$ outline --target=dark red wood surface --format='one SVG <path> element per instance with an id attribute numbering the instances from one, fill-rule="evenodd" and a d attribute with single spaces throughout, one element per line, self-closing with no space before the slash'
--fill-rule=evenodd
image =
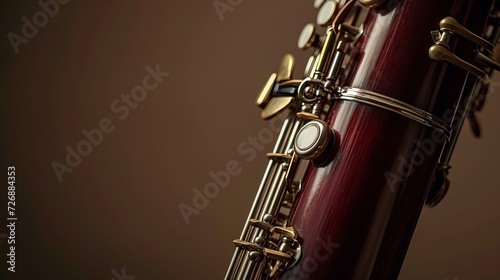
<path id="1" fill-rule="evenodd" d="M 281 279 L 396 279 L 403 261 L 434 174 L 439 155 L 444 141 L 430 128 L 391 112 L 350 101 L 340 101 L 333 105 L 327 121 L 339 136 L 340 143 L 338 152 L 333 161 L 324 167 L 310 167 L 304 181 L 303 188 L 293 211 L 290 224 L 298 231 L 303 251 L 301 261 L 293 269 L 285 271 Z M 384 15 L 372 12 L 366 25 L 366 32 L 357 46 L 360 53 L 351 77 L 345 85 L 377 92 L 400 100 L 432 113 L 441 118 L 458 100 L 466 72 L 442 62 L 432 62 L 428 56 L 428 49 L 433 44 L 429 31 L 438 29 L 439 21 L 446 16 L 452 16 L 476 33 L 481 33 L 492 1 L 406 0 L 391 13 Z M 474 46 L 463 40 L 454 40 L 452 49 L 460 56 L 470 60 Z M 387 180 L 387 174 L 391 174 L 392 180 Z"/>

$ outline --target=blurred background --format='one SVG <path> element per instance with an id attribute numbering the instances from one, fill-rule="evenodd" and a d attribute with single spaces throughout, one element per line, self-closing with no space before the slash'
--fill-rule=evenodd
<path id="1" fill-rule="evenodd" d="M 296 49 L 297 36 L 306 23 L 315 21 L 317 11 L 312 8 L 312 1 L 243 1 L 219 15 L 212 1 L 61 1 L 49 16 L 42 16 L 40 4 L 35 1 L 2 1 L 0 82 L 1 144 L 1 181 L 7 182 L 6 168 L 13 165 L 16 169 L 16 273 L 7 273 L 6 255 L 8 251 L 6 226 L 0 227 L 0 279 L 222 279 L 233 252 L 232 240 L 239 236 L 266 164 L 265 152 L 272 149 L 269 143 L 252 160 L 237 149 L 270 123 L 260 120 L 260 111 L 254 104 L 256 95 L 270 74 L 276 71 L 284 53 L 293 53 L 297 59 L 296 76 L 301 76 L 309 53 Z M 482 139 L 474 139 L 467 123 L 452 159 L 451 188 L 443 202 L 433 209 L 424 208 L 400 275 L 400 279 L 500 279 L 500 148 L 500 109 L 500 87 L 497 81 L 484 110 L 479 115 L 483 130 Z M 194 191 L 213 181 L 210 172 L 225 171 L 229 162 L 237 162 L 239 172 L 204 208 L 185 219 L 178 208 L 192 204 Z M 95 145 L 78 144 L 87 139 L 83 131 L 93 135 Z M 2 205 L 7 205 L 7 188 L 5 182 L 1 197 Z M 66 156 L 79 149 L 88 155 L 82 157 Z M 30 28 L 24 19 L 37 21 L 40 27 Z M 145 92 L 136 87 L 144 84 L 144 79 L 151 89 Z M 6 223 L 6 211 L 1 210 L 1 223 Z M 138 101 L 128 99 L 133 91 Z"/>

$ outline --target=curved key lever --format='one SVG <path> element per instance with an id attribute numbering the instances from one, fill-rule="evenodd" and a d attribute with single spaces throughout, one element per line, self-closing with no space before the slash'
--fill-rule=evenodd
<path id="1" fill-rule="evenodd" d="M 270 99 L 274 89 L 276 82 L 280 82 L 290 80 L 293 74 L 294 62 L 294 58 L 291 54 L 286 54 L 282 60 L 278 74 L 274 73 L 272 74 L 264 86 L 261 90 L 257 98 L 256 103 L 260 108 L 265 108 Z"/>
<path id="2" fill-rule="evenodd" d="M 439 25 L 441 31 L 449 31 L 455 33 L 476 44 L 482 47 L 486 50 L 492 55 L 494 47 L 491 43 L 477 35 L 473 33 L 457 22 L 454 18 L 450 17 L 445 17 L 440 21 Z"/>
<path id="3" fill-rule="evenodd" d="M 264 109 L 261 114 L 262 119 L 268 119 L 274 116 L 291 105 L 294 98 L 297 94 L 297 89 L 302 80 L 292 80 L 294 65 L 294 57 L 288 53 L 282 60 L 278 74 L 274 73 L 272 74 L 260 92 L 257 98 L 256 103 L 258 106 Z"/>
<path id="4" fill-rule="evenodd" d="M 290 80 L 292 79 L 295 62 L 293 55 L 289 54 L 287 54 L 283 57 L 277 77 L 277 82 L 285 81 Z"/>
<path id="5" fill-rule="evenodd" d="M 339 30 L 341 24 L 344 23 L 350 12 L 355 3 L 355 0 L 349 0 L 340 10 L 333 21 L 332 26 L 335 33 Z"/>
<path id="6" fill-rule="evenodd" d="M 458 57 L 442 45 L 434 44 L 436 45 L 431 46 L 429 50 L 429 56 L 431 59 L 439 61 L 444 60 L 449 62 L 475 75 L 482 80 L 487 81 L 488 79 L 486 73 L 480 70 L 480 69 Z"/>
<path id="7" fill-rule="evenodd" d="M 273 117 L 287 108 L 291 105 L 294 98 L 292 97 L 276 97 L 272 98 L 264 109 L 261 113 L 261 118 L 266 120 L 271 118 Z"/>
<path id="8" fill-rule="evenodd" d="M 449 43 L 451 38 L 456 34 L 478 45 L 487 53 L 486 55 L 480 54 L 476 56 L 476 61 L 494 68 L 500 67 L 500 66 L 489 57 L 492 57 L 494 53 L 494 46 L 490 42 L 471 32 L 451 17 L 445 17 L 440 21 L 439 26 L 440 27 L 439 31 L 431 31 L 431 35 L 435 43 L 429 50 L 429 55 L 431 59 L 438 60 L 445 60 L 475 75 L 484 81 L 488 81 L 488 75 L 483 71 L 477 67 L 461 59 L 452 53 L 449 49 L 450 48 Z"/>
<path id="9" fill-rule="evenodd" d="M 297 235 L 293 227 L 284 227 L 274 226 L 266 222 L 261 221 L 256 219 L 249 219 L 249 224 L 253 226 L 261 229 L 268 232 L 272 233 L 276 233 L 284 236 L 291 239 L 295 239 Z"/>
<path id="10" fill-rule="evenodd" d="M 500 69 L 500 64 L 494 59 L 492 59 L 488 57 L 484 54 L 482 52 L 478 52 L 478 53 L 476 56 L 476 61 L 482 65 L 485 66 L 490 67 L 495 70 L 499 71 Z M 498 50 L 495 50 L 495 52 L 498 52 Z M 497 60 L 498 58 L 498 57 L 496 58 Z M 495 58 L 495 54 L 494 57 Z"/>
<path id="11" fill-rule="evenodd" d="M 277 78 L 277 74 L 273 73 L 265 84 L 264 86 L 257 97 L 256 103 L 258 107 L 264 108 L 268 103 L 271 97 L 271 94 L 275 83 Z"/>
<path id="12" fill-rule="evenodd" d="M 233 242 L 235 246 L 249 251 L 255 251 L 264 255 L 269 258 L 281 261 L 286 262 L 290 261 L 291 257 L 289 254 L 276 250 L 264 247 L 255 243 L 249 242 L 243 240 L 235 239 Z"/>
<path id="13" fill-rule="evenodd" d="M 470 110 L 467 116 L 470 122 L 471 128 L 473 133 L 476 138 L 479 138 L 481 135 L 481 128 L 479 123 L 475 115 L 475 112 Z"/>
<path id="14" fill-rule="evenodd" d="M 286 264 L 292 259 L 291 255 L 280 251 L 264 247 L 254 243 L 236 239 L 233 242 L 235 246 L 244 249 L 248 251 L 254 251 L 259 253 L 265 256 L 265 257 L 276 261 L 275 265 L 271 265 L 268 261 L 268 266 L 270 273 L 270 277 L 277 275 L 280 270 L 283 269 Z"/>
<path id="15" fill-rule="evenodd" d="M 265 252 L 264 251 L 264 247 L 254 243 L 238 239 L 234 239 L 233 242 L 236 247 L 242 248 L 249 251 L 255 251 L 261 253 Z"/>

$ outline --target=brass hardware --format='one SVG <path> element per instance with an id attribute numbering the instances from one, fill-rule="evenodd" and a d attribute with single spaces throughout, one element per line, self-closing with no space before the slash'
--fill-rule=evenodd
<path id="1" fill-rule="evenodd" d="M 288 262 L 291 258 L 291 256 L 290 255 L 276 250 L 265 248 L 263 250 L 264 255 L 269 258 L 283 262 Z"/>
<path id="2" fill-rule="evenodd" d="M 443 46 L 438 44 L 434 44 L 436 45 L 431 46 L 429 50 L 429 55 L 431 59 L 435 60 L 440 61 L 444 60 L 457 66 L 475 75 L 479 78 L 485 81 L 488 79 L 487 74 L 475 66 L 461 59 L 455 55 L 453 53 Z"/>
<path id="3" fill-rule="evenodd" d="M 314 70 L 315 70 L 317 65 L 320 51 L 320 49 L 319 48 L 314 51 L 313 55 L 310 56 L 306 64 L 306 66 L 304 72 L 304 76 L 312 78 L 314 74 Z"/>
<path id="4" fill-rule="evenodd" d="M 254 260 L 260 261 L 260 256 L 262 255 L 266 257 L 266 261 L 270 277 L 273 277 L 277 275 L 287 267 L 293 266 L 298 260 L 301 254 L 301 249 L 300 245 L 296 240 L 297 234 L 293 227 L 288 227 L 274 226 L 269 223 L 271 219 L 264 217 L 264 222 L 256 219 L 249 219 L 248 224 L 271 234 L 276 234 L 281 235 L 282 244 L 278 247 L 274 242 L 269 241 L 270 248 L 265 246 L 265 239 L 259 237 L 252 242 L 250 242 L 238 239 L 232 240 L 235 246 L 249 251 L 249 257 Z M 274 259 L 274 263 L 269 261 Z"/>
<path id="5" fill-rule="evenodd" d="M 294 152 L 292 155 L 290 155 L 279 153 L 267 153 L 266 155 L 269 159 L 279 163 L 286 163 L 285 167 L 287 167 L 287 171 L 285 175 L 285 181 L 287 184 L 287 186 L 291 186 L 293 182 L 293 176 L 295 172 L 295 170 L 297 166 L 297 156 Z"/>
<path id="6" fill-rule="evenodd" d="M 450 182 L 448 178 L 447 179 L 448 174 L 448 170 L 451 166 L 441 164 L 436 171 L 433 182 L 430 189 L 425 202 L 425 205 L 430 208 L 436 206 L 445 196 L 450 186 Z"/>
<path id="7" fill-rule="evenodd" d="M 278 275 L 279 273 L 279 268 L 280 268 L 282 264 L 281 261 L 278 260 L 274 266 L 273 266 L 268 263 L 268 267 L 270 271 L 269 273 L 269 277 L 272 278 Z"/>
<path id="8" fill-rule="evenodd" d="M 315 0 L 314 7 L 321 7 L 317 22 L 327 28 L 326 33 L 320 36 L 313 24 L 306 25 L 298 41 L 298 46 L 303 49 L 315 47 L 314 52 L 306 67 L 304 80 L 293 80 L 294 58 L 287 54 L 281 62 L 278 72 L 271 75 L 258 95 L 256 101 L 257 105 L 262 108 L 261 117 L 268 120 L 289 107 L 291 111 L 284 123 L 273 152 L 268 154 L 269 163 L 250 212 L 248 221 L 244 227 L 240 239 L 232 241 L 237 247 L 225 278 L 226 280 L 241 279 L 256 279 L 255 274 L 264 274 L 258 279 L 274 279 L 285 270 L 298 264 L 301 254 L 301 244 L 297 239 L 299 234 L 288 225 L 290 213 L 302 188 L 301 176 L 306 172 L 307 161 L 300 159 L 293 147 L 295 137 L 306 121 L 319 118 L 328 111 L 331 100 L 327 98 L 334 92 L 326 88 L 324 80 L 332 64 L 333 50 L 337 48 L 337 30 L 347 17 L 352 21 L 360 19 L 352 10 L 355 0 Z M 350 31 L 349 26 L 345 36 L 351 37 Z M 357 5 L 358 9 L 364 9 Z"/>
<path id="9" fill-rule="evenodd" d="M 331 63 L 331 58 L 332 56 L 331 51 L 334 47 L 335 41 L 335 34 L 332 28 L 329 28 L 326 35 L 318 61 L 314 74 L 315 78 L 323 78 L 322 76 L 324 75 L 329 68 L 329 67 Z"/>
<path id="10" fill-rule="evenodd" d="M 267 153 L 266 156 L 270 159 L 276 162 L 280 162 L 281 163 L 289 161 L 292 157 L 292 156 L 284 154 L 278 153 Z"/>
<path id="11" fill-rule="evenodd" d="M 359 0 L 360 3 L 364 6 L 368 8 L 373 8 L 378 6 L 382 4 L 386 0 Z"/>
<path id="12" fill-rule="evenodd" d="M 274 116 L 291 105 L 301 80 L 292 80 L 293 71 L 295 62 L 294 57 L 290 54 L 286 54 L 282 60 L 278 74 L 273 73 L 262 88 L 256 100 L 256 104 L 263 109 L 260 116 L 264 119 L 268 119 Z"/>
<path id="13" fill-rule="evenodd" d="M 261 221 L 256 219 L 249 219 L 249 224 L 255 227 L 265 230 L 265 231 L 270 232 L 272 230 L 273 226 L 270 224 L 266 222 Z"/>
<path id="14" fill-rule="evenodd" d="M 477 35 L 473 33 L 457 22 L 454 18 L 450 17 L 445 17 L 440 21 L 439 25 L 441 31 L 449 31 L 455 33 L 476 44 L 482 47 L 490 53 L 493 54 L 494 46 L 489 42 Z"/>
<path id="15" fill-rule="evenodd" d="M 299 181 L 292 181 L 292 184 L 287 188 L 289 193 L 293 195 L 297 195 L 302 189 L 302 182 L 301 180 Z"/>
<path id="16" fill-rule="evenodd" d="M 348 17 L 355 2 L 354 0 L 351 0 L 342 4 L 340 11 L 336 13 L 337 6 L 335 2 L 331 1 L 328 1 L 323 4 L 318 15 L 318 24 L 323 26 L 329 24 L 331 21 L 331 26 L 327 31 L 323 44 L 321 52 L 318 57 L 314 74 L 311 76 L 315 79 L 323 79 L 325 74 L 331 67 L 332 61 L 339 61 L 337 60 L 332 60 L 333 52 L 330 51 L 335 48 L 335 44 L 339 41 L 339 37 L 335 36 L 337 28 L 340 28 L 340 24 L 344 22 L 347 17 Z M 311 42 L 319 41 L 314 37 L 313 32 L 308 26 L 303 33 L 305 33 L 301 41 L 302 41 L 300 46 L 306 47 L 313 44 Z M 333 18 L 334 14 L 336 18 Z"/>
<path id="17" fill-rule="evenodd" d="M 294 97 L 275 97 L 271 99 L 270 99 L 267 105 L 261 113 L 261 118 L 266 119 L 268 119 L 274 116 L 290 106 L 292 104 L 293 98 Z"/>
<path id="18" fill-rule="evenodd" d="M 495 70 L 500 70 L 500 64 L 494 59 L 498 59 L 498 57 L 495 57 L 495 53 L 493 56 L 493 59 L 490 58 L 481 52 L 478 52 L 476 56 L 476 61 L 480 64 L 487 67 L 490 67 Z M 495 46 L 494 52 L 497 52 L 497 48 Z"/>
<path id="19" fill-rule="evenodd" d="M 276 275 L 280 270 L 284 268 L 283 265 L 290 261 L 293 257 L 291 255 L 274 249 L 266 248 L 255 243 L 245 241 L 237 239 L 233 240 L 234 246 L 250 251 L 254 251 L 259 253 L 270 259 L 276 260 L 276 264 L 272 265 L 268 262 L 268 267 L 270 271 L 270 276 L 272 277 Z"/>
<path id="20" fill-rule="evenodd" d="M 236 247 L 242 248 L 246 250 L 252 251 L 256 251 L 260 253 L 263 253 L 264 249 L 264 247 L 254 243 L 241 240 L 237 239 L 236 239 L 232 241 Z"/>
<path id="21" fill-rule="evenodd" d="M 320 118 L 316 115 L 311 113 L 305 112 L 297 112 L 297 117 L 305 120 L 312 120 Z"/>
<path id="22" fill-rule="evenodd" d="M 353 26 L 345 23 L 342 23 L 339 27 L 339 31 L 344 33 L 344 38 L 348 38 L 349 40 L 349 42 L 356 42 L 364 32 L 364 25 L 362 24 L 358 27 Z"/>
<path id="23" fill-rule="evenodd" d="M 435 60 L 445 60 L 469 72 L 470 72 L 484 81 L 488 81 L 488 76 L 485 71 L 483 71 L 477 67 L 459 58 L 450 51 L 449 50 L 450 46 L 449 45 L 450 39 L 456 34 L 476 44 L 482 48 L 476 56 L 475 60 L 481 65 L 495 69 L 500 71 L 500 65 L 495 54 L 497 50 L 495 46 L 483 38 L 471 32 L 453 18 L 451 17 L 445 17 L 439 22 L 440 30 L 438 31 L 431 31 L 431 35 L 435 44 L 429 50 L 429 56 Z"/>
<path id="24" fill-rule="evenodd" d="M 336 38 L 336 46 L 333 53 L 333 57 L 331 65 L 328 72 L 326 76 L 326 81 L 324 85 L 324 89 L 329 92 L 333 92 L 334 91 L 339 77 L 343 70 L 342 66 L 344 61 L 345 56 L 348 54 L 351 44 L 355 43 L 361 36 L 364 31 L 364 26 L 362 23 L 360 27 L 355 27 L 349 24 L 345 23 L 341 23 L 338 27 L 338 32 Z"/>
<path id="25" fill-rule="evenodd" d="M 284 264 L 281 260 L 277 259 L 275 264 L 274 266 L 269 263 L 269 262 L 267 263 L 269 271 L 269 277 L 272 278 L 278 275 L 280 270 L 282 269 L 282 265 Z M 276 255 L 274 255 L 269 251 L 265 251 L 265 253 L 266 257 L 273 258 L 280 258 Z M 275 251 L 278 252 L 280 251 Z"/>
<path id="26" fill-rule="evenodd" d="M 481 136 L 481 129 L 479 123 L 477 119 L 474 111 L 469 111 L 468 116 L 467 114 L 471 127 L 471 129 L 475 137 L 478 138 Z"/>
<path id="27" fill-rule="evenodd" d="M 261 229 L 267 232 L 280 234 L 290 239 L 295 239 L 296 237 L 296 233 L 293 227 L 284 227 L 274 226 L 266 222 L 261 221 L 256 219 L 249 219 L 248 223 L 253 226 Z"/>
<path id="28" fill-rule="evenodd" d="M 431 30 L 431 36 L 433 40 L 436 44 L 440 42 L 442 39 L 442 37 L 441 32 L 437 30 L 433 30 L 432 32 Z"/>
<path id="29" fill-rule="evenodd" d="M 337 15 L 333 21 L 332 26 L 335 33 L 338 29 L 340 24 L 344 22 L 349 15 L 350 12 L 352 7 L 354 7 L 355 1 L 356 0 L 349 0 L 340 10 Z"/>
<path id="30" fill-rule="evenodd" d="M 293 55 L 289 54 L 286 54 L 283 58 L 280 67 L 276 80 L 278 82 L 290 80 L 292 78 L 294 67 L 295 61 Z"/>
<path id="31" fill-rule="evenodd" d="M 291 227 L 273 227 L 270 231 L 271 233 L 275 233 L 280 234 L 286 237 L 291 239 L 295 239 L 296 238 L 296 234 L 294 229 Z"/>
<path id="32" fill-rule="evenodd" d="M 314 24 L 310 23 L 306 25 L 305 25 L 299 36 L 299 38 L 297 44 L 299 49 L 304 50 L 309 48 L 313 46 L 318 48 L 320 41 L 320 39 L 318 34 L 316 34 L 315 29 L 316 29 Z"/>
<path id="33" fill-rule="evenodd" d="M 304 159 L 309 160 L 316 158 L 323 154 L 330 143 L 335 141 L 334 135 L 327 123 L 322 120 L 318 119 L 319 120 L 314 120 L 307 123 L 300 129 L 295 139 L 294 147 L 295 151 L 300 157 Z"/>
<path id="34" fill-rule="evenodd" d="M 287 185 L 287 186 L 291 186 L 293 183 L 293 177 L 297 168 L 298 164 L 298 157 L 296 153 L 294 152 L 292 155 L 288 164 L 288 168 L 286 173 L 285 176 L 285 181 Z"/>
<path id="35" fill-rule="evenodd" d="M 257 98 L 256 103 L 259 107 L 264 108 L 265 108 L 269 101 L 270 100 L 272 91 L 277 78 L 277 74 L 273 73 L 268 80 L 264 86 L 261 90 Z"/>
<path id="36" fill-rule="evenodd" d="M 330 0 L 323 3 L 320 8 L 317 15 L 317 25 L 322 26 L 320 27 L 325 27 L 332 23 L 336 13 L 338 7 L 338 3 L 332 0 Z"/>

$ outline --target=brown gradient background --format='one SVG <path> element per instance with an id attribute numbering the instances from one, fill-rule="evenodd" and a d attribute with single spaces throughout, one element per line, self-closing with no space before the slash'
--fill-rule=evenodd
<path id="1" fill-rule="evenodd" d="M 17 208 L 16 274 L 6 272 L 7 243 L 4 238 L 0 244 L 0 279 L 113 279 L 112 270 L 123 268 L 137 279 L 222 279 L 233 251 L 231 240 L 238 237 L 265 167 L 265 152 L 271 149 L 271 144 L 249 163 L 236 147 L 268 124 L 259 118 L 259 109 L 253 104 L 256 94 L 271 72 L 276 71 L 283 55 L 290 52 L 298 59 L 296 76 L 300 77 L 308 53 L 296 49 L 296 38 L 304 24 L 315 20 L 316 11 L 312 7 L 312 1 L 244 1 L 220 20 L 210 1 L 73 1 L 60 7 L 59 13 L 15 54 L 6 36 L 8 32 L 21 33 L 21 16 L 31 18 L 40 8 L 35 1 L 1 1 L 1 124 L 2 128 L 1 181 L 6 182 L 6 168 L 11 164 L 16 166 Z M 482 139 L 474 139 L 467 124 L 453 157 L 451 175 L 452 187 L 443 202 L 434 209 L 424 209 L 399 279 L 500 279 L 500 130 L 500 87 L 496 86 L 480 116 L 484 134 Z M 242 170 L 218 196 L 186 225 L 178 209 L 180 203 L 192 204 L 193 188 L 201 189 L 210 181 L 209 172 L 223 170 L 229 160 L 239 161 Z M 111 118 L 116 128 L 60 183 L 51 167 L 53 161 L 64 163 L 67 145 L 74 148 L 84 137 L 80 130 L 96 128 L 103 117 Z M 141 83 L 148 67 L 157 65 L 170 74 L 123 122 L 110 109 L 110 103 Z M 0 209 L 6 209 L 6 183 L 2 184 Z M 6 211 L 1 210 L 0 223 L 5 224 Z M 2 225 L 0 233 L 8 232 Z"/>

